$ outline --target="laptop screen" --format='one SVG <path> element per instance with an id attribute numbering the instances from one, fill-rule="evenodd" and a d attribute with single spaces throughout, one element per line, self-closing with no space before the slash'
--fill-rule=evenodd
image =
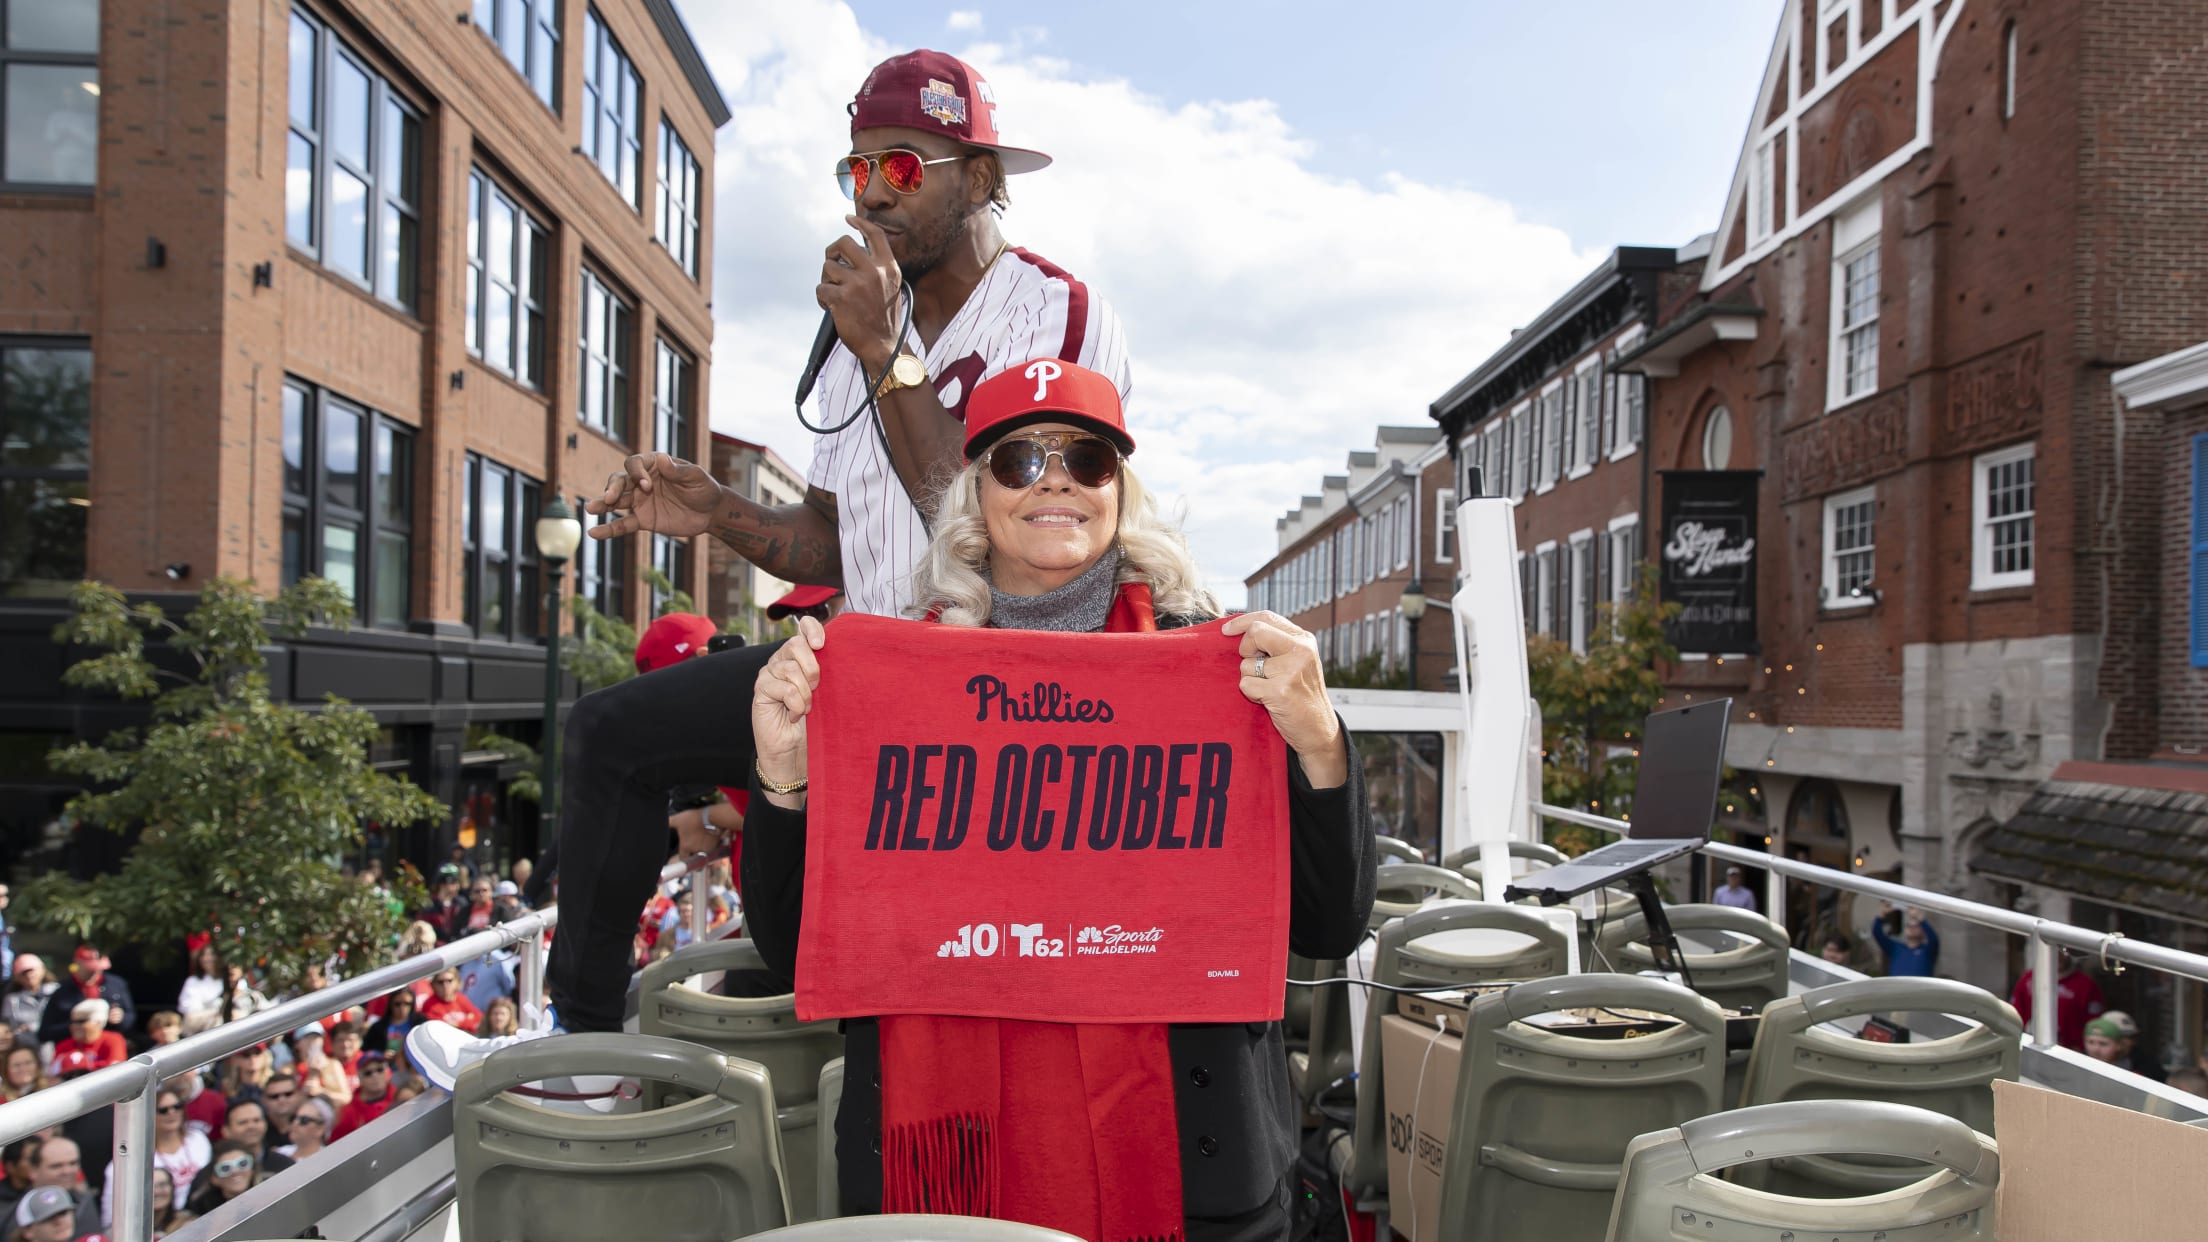
<path id="1" fill-rule="evenodd" d="M 1649 715 L 1645 721 L 1629 833 L 1631 839 L 1705 838 L 1713 822 L 1726 740 L 1731 701 L 1728 697 Z"/>

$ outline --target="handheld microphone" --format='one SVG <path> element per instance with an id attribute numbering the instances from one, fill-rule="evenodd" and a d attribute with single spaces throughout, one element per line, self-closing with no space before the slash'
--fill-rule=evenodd
<path id="1" fill-rule="evenodd" d="M 824 313 L 821 323 L 796 389 L 795 404 L 801 409 L 807 400 L 826 362 L 837 343 L 838 335 L 832 313 Z"/>

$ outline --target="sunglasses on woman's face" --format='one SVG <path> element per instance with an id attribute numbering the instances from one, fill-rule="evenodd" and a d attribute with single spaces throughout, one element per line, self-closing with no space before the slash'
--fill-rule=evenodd
<path id="1" fill-rule="evenodd" d="M 843 194 L 854 201 L 864 194 L 870 182 L 872 170 L 878 168 L 886 184 L 902 196 L 917 193 L 924 184 L 924 167 L 962 160 L 963 154 L 929 159 L 919 152 L 905 148 L 890 148 L 882 151 L 850 154 L 838 162 L 835 177 Z"/>
<path id="2" fill-rule="evenodd" d="M 304 1111 L 294 1115 L 291 1121 L 291 1125 L 323 1125 L 322 1119 L 317 1115 Z"/>
<path id="3" fill-rule="evenodd" d="M 1100 488 L 1115 479 L 1121 456 L 1116 446 L 1102 437 L 1091 435 L 1047 434 L 1004 439 L 990 449 L 984 461 L 992 478 L 1003 488 L 1022 491 L 1038 482 L 1047 471 L 1050 459 L 1056 456 L 1074 482 L 1086 488 Z"/>
<path id="4" fill-rule="evenodd" d="M 251 1157 L 240 1153 L 225 1158 L 215 1163 L 212 1168 L 212 1175 L 219 1178 L 232 1176 L 242 1173 L 248 1172 L 255 1166 Z"/>
<path id="5" fill-rule="evenodd" d="M 157 1107 L 156 1112 L 161 1115 L 167 1115 L 179 1113 L 183 1112 L 183 1104 L 173 1103 L 171 1104 Z"/>

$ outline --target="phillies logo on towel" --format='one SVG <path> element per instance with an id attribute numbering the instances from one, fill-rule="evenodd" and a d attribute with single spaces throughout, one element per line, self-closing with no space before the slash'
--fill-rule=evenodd
<path id="1" fill-rule="evenodd" d="M 1237 641 L 1210 625 L 1159 633 L 1077 635 L 972 629 L 849 614 L 830 623 L 810 725 L 807 865 L 797 984 L 798 1013 L 805 1019 L 909 1013 L 1072 1022 L 1268 1021 L 1280 1017 L 1289 910 L 1286 748 L 1264 711 L 1239 694 Z"/>

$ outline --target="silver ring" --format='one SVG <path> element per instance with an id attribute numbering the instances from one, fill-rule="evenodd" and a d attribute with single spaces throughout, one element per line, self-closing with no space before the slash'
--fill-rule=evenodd
<path id="1" fill-rule="evenodd" d="M 1262 655 L 1255 658 L 1255 663 L 1253 673 L 1255 677 L 1262 679 L 1266 677 L 1265 669 L 1267 657 Z"/>

